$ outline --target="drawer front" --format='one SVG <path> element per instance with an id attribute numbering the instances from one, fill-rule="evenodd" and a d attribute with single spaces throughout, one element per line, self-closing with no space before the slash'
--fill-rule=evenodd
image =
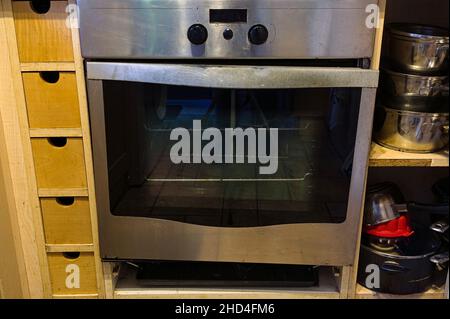
<path id="1" fill-rule="evenodd" d="M 38 189 L 47 188 L 86 188 L 87 183 L 86 178 L 84 159 L 83 142 L 81 138 L 32 138 L 31 142 L 32 146 Z"/>
<path id="2" fill-rule="evenodd" d="M 48 253 L 48 260 L 52 290 L 53 295 L 65 295 L 88 294 L 92 294 L 97 293 L 96 270 L 95 265 L 95 261 L 93 253 L 83 252 L 79 253 L 73 252 L 75 253 Z"/>
<path id="3" fill-rule="evenodd" d="M 66 25 L 66 21 L 68 17 L 66 10 L 68 3 L 67 1 L 50 1 L 50 7 L 45 7 L 45 1 L 13 1 L 12 5 L 20 60 L 22 62 L 70 62 L 74 61 L 71 33 L 71 31 Z"/>
<path id="4" fill-rule="evenodd" d="M 30 128 L 79 128 L 81 125 L 75 72 L 32 72 L 30 73 L 23 73 L 23 81 L 27 105 L 29 124 Z"/>
<path id="5" fill-rule="evenodd" d="M 44 198 L 40 199 L 43 218 L 46 243 L 49 244 L 61 245 L 68 244 L 93 244 L 90 217 L 89 201 L 88 198 L 70 197 L 64 197 L 62 198 Z"/>

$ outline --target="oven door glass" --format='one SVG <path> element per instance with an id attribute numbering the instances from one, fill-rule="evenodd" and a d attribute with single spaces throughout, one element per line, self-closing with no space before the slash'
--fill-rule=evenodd
<path id="1" fill-rule="evenodd" d="M 220 227 L 253 227 L 305 223 L 341 223 L 345 221 L 350 187 L 350 179 L 361 89 L 283 89 L 277 90 L 217 89 L 112 81 L 103 81 L 103 88 L 109 181 L 109 197 L 111 213 L 116 216 L 133 216 L 167 220 L 198 225 Z"/>

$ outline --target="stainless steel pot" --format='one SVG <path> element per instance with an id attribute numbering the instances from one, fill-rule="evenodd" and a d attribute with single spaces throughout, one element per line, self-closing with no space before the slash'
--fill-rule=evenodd
<path id="1" fill-rule="evenodd" d="M 375 115 L 374 134 L 375 141 L 385 147 L 400 151 L 416 153 L 428 153 L 438 151 L 442 149 L 448 145 L 449 113 L 426 113 L 397 110 L 381 106 L 377 106 Z"/>
<path id="2" fill-rule="evenodd" d="M 424 76 L 407 74 L 393 71 L 383 67 L 380 76 L 380 81 L 383 103 L 392 108 L 420 112 L 448 112 L 449 85 L 448 76 Z"/>
<path id="3" fill-rule="evenodd" d="M 395 208 L 395 203 L 392 196 L 389 194 L 382 194 L 370 194 L 366 200 L 365 211 L 365 218 L 364 223 L 368 226 L 373 226 L 381 224 L 395 219 L 401 216 L 399 212 Z"/>
<path id="4" fill-rule="evenodd" d="M 366 196 L 364 214 L 364 224 L 367 226 L 375 226 L 398 218 L 401 216 L 401 212 L 396 209 L 396 204 L 404 203 L 404 197 L 397 185 L 388 182 L 377 184 L 368 187 Z"/>
<path id="5" fill-rule="evenodd" d="M 446 72 L 448 67 L 449 41 L 448 30 L 436 27 L 412 24 L 400 23 L 387 25 L 388 45 L 388 54 L 390 62 L 398 69 L 408 73 L 429 74 L 442 72 Z"/>

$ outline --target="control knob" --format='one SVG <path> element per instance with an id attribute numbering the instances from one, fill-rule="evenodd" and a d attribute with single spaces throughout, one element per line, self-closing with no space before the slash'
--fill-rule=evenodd
<path id="1" fill-rule="evenodd" d="M 268 30 L 267 29 L 264 25 L 259 24 L 257 25 L 252 26 L 248 33 L 249 42 L 255 45 L 259 45 L 263 44 L 268 40 L 269 34 Z"/>
<path id="2" fill-rule="evenodd" d="M 188 30 L 188 31 L 187 35 L 190 42 L 195 45 L 200 45 L 205 43 L 208 38 L 208 32 L 205 26 L 204 26 L 200 24 L 193 24 Z"/>

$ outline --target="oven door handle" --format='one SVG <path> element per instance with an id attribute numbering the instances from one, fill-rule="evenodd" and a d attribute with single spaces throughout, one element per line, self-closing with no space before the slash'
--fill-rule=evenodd
<path id="1" fill-rule="evenodd" d="M 87 62 L 87 79 L 92 80 L 105 80 L 122 81 L 198 87 L 233 89 L 283 89 L 306 88 L 354 87 L 369 88 L 376 88 L 378 84 L 378 71 L 356 68 L 310 67 L 288 66 L 243 66 L 221 65 L 177 64 L 147 63 L 96 62 Z"/>

